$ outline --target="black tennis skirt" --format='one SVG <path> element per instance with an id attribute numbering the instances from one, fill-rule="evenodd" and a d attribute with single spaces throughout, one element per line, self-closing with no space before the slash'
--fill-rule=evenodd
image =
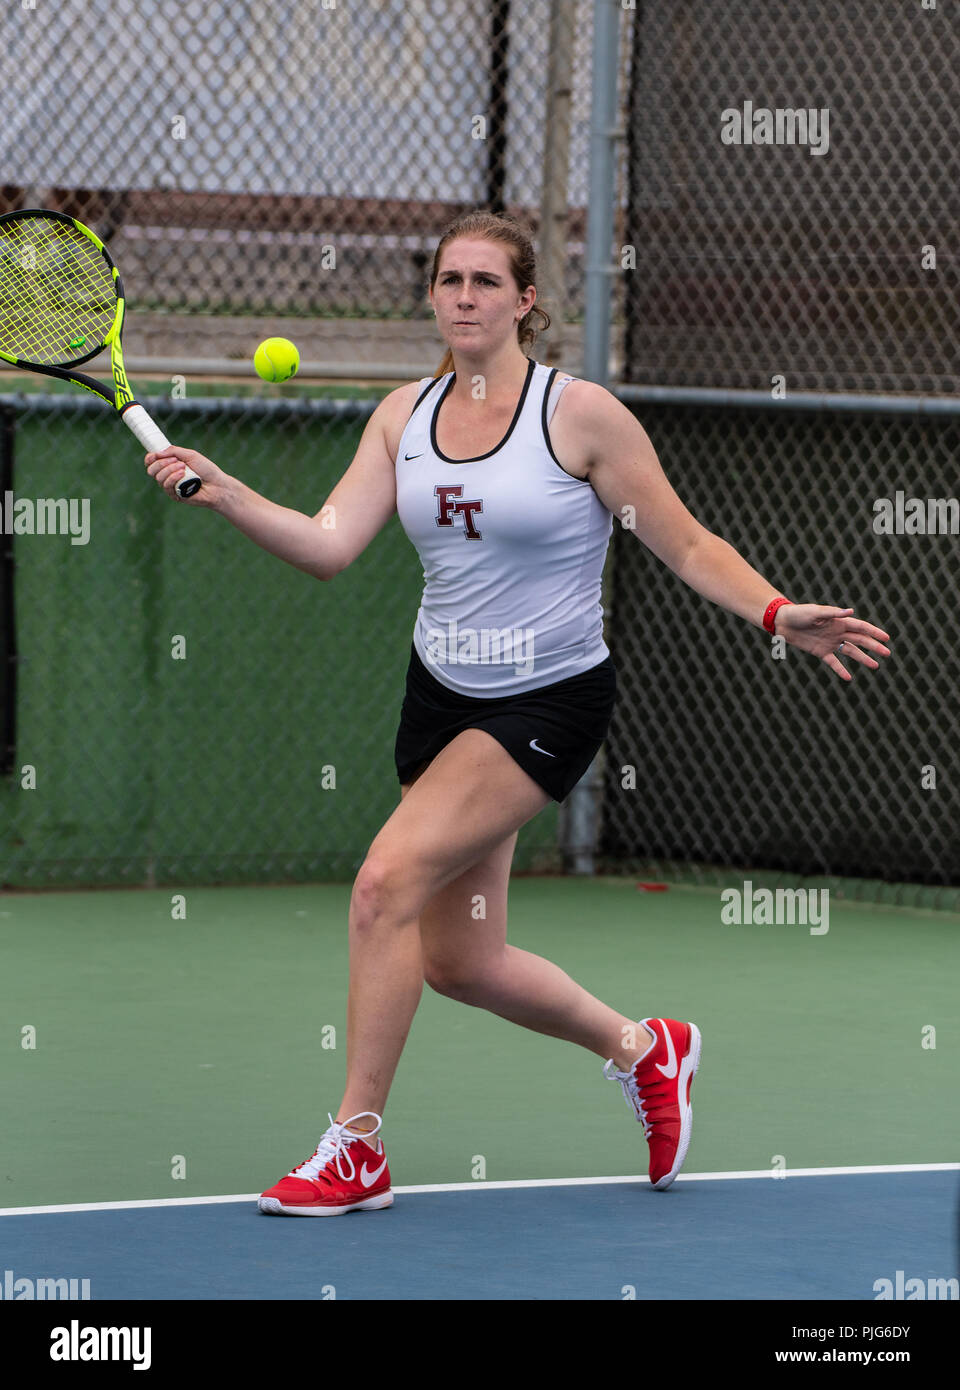
<path id="1" fill-rule="evenodd" d="M 395 750 L 395 763 L 400 784 L 410 783 L 422 765 L 431 761 L 456 735 L 468 728 L 481 728 L 496 738 L 518 763 L 555 801 L 563 801 L 589 766 L 606 737 L 616 700 L 616 671 L 611 657 L 579 675 L 525 692 L 499 697 L 467 697 L 441 684 L 424 665 L 412 644 Z"/>

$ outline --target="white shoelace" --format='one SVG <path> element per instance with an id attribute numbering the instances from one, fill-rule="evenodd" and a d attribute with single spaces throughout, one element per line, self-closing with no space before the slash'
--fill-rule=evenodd
<path id="1" fill-rule="evenodd" d="M 289 1176 L 305 1179 L 316 1179 L 323 1168 L 332 1160 L 336 1161 L 337 1170 L 344 1181 L 350 1181 L 356 1176 L 356 1168 L 349 1151 L 349 1146 L 361 1137 L 370 1141 L 381 1127 L 383 1119 L 374 1112 L 361 1112 L 342 1122 L 334 1122 L 328 1111 L 329 1128 L 324 1134 L 311 1158 L 290 1172 Z M 366 1116 L 372 1116 L 377 1122 L 373 1129 L 362 1134 L 348 1132 L 347 1126 Z M 344 1171 L 343 1159 L 349 1164 L 349 1173 Z"/>
<path id="2" fill-rule="evenodd" d="M 648 1121 L 645 1109 L 633 1071 L 623 1072 L 615 1068 L 612 1073 L 607 1069 L 614 1065 L 612 1058 L 604 1064 L 603 1073 L 606 1079 L 619 1081 L 627 1105 L 637 1116 L 643 1127 L 645 1139 L 650 1139 L 652 1128 Z"/>

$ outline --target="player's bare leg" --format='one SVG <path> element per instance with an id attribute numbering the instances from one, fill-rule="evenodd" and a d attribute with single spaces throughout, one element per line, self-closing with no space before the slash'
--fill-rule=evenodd
<path id="1" fill-rule="evenodd" d="M 422 990 L 423 978 L 419 917 L 427 901 L 467 868 L 485 857 L 547 804 L 551 797 L 530 778 L 490 734 L 470 728 L 451 741 L 403 795 L 401 802 L 373 841 L 355 882 L 350 907 L 350 978 L 347 1038 L 347 1085 L 336 1118 L 342 1120 L 369 1110 L 381 1115 Z"/>
<path id="2" fill-rule="evenodd" d="M 625 1069 L 646 1051 L 654 1037 L 649 1031 L 593 996 L 553 962 L 507 943 L 507 898 L 510 868 L 517 837 L 515 832 L 478 864 L 471 866 L 430 900 L 420 912 L 420 926 L 426 982 L 437 992 L 496 1014 L 526 1028 L 575 1043 Z M 474 904 L 482 901 L 485 915 L 478 920 Z"/>

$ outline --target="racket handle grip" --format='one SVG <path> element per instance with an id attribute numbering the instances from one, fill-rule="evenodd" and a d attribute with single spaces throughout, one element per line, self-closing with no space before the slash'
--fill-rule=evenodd
<path id="1" fill-rule="evenodd" d="M 157 424 L 143 407 L 137 403 L 131 403 L 122 412 L 121 417 L 147 452 L 159 452 L 169 447 L 169 442 Z M 202 480 L 196 472 L 185 465 L 185 472 L 175 487 L 178 497 L 185 498 L 193 496 L 202 485 Z"/>

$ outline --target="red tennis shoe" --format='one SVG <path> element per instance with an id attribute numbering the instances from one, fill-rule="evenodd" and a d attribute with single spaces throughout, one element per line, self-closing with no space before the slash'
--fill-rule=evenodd
<path id="1" fill-rule="evenodd" d="M 650 1151 L 649 1176 L 655 1189 L 664 1190 L 672 1184 L 684 1163 L 692 1132 L 691 1083 L 700 1063 L 701 1035 L 696 1025 L 669 1019 L 646 1018 L 640 1024 L 654 1034 L 654 1041 L 629 1071 L 610 1070 L 613 1058 L 604 1065 L 603 1072 L 607 1079 L 619 1081 L 627 1104 L 643 1127 Z"/>
<path id="2" fill-rule="evenodd" d="M 362 1112 L 342 1122 L 334 1122 L 329 1114 L 330 1126 L 321 1139 L 312 1157 L 291 1172 L 258 1198 L 260 1212 L 298 1216 L 322 1216 L 337 1215 L 355 1209 L 368 1210 L 389 1207 L 393 1202 L 389 1171 L 382 1141 L 373 1139 L 382 1124 L 382 1118 L 372 1112 Z M 347 1126 L 368 1115 L 378 1121 L 365 1137 L 347 1130 Z"/>

